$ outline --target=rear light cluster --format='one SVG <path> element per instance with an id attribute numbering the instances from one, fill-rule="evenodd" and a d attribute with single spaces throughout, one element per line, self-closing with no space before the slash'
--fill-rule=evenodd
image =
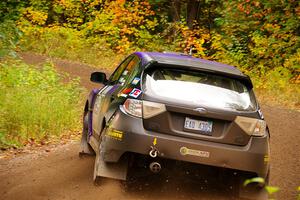
<path id="1" fill-rule="evenodd" d="M 136 117 L 141 117 L 146 118 L 144 119 L 150 118 L 163 112 L 166 111 L 166 108 L 164 104 L 156 103 L 154 102 L 144 101 L 133 99 L 127 99 L 123 105 L 124 110 L 129 114 Z"/>
<path id="2" fill-rule="evenodd" d="M 257 136 L 264 136 L 266 131 L 266 122 L 263 120 L 252 118 L 245 117 L 239 116 L 235 119 L 236 124 L 240 126 L 240 128 L 244 130 L 248 135 Z"/>
<path id="3" fill-rule="evenodd" d="M 124 102 L 123 107 L 126 112 L 127 113 L 133 116 L 138 117 L 142 117 L 142 101 L 134 99 L 128 99 Z"/>
<path id="4" fill-rule="evenodd" d="M 127 99 L 123 105 L 123 108 L 125 112 L 133 116 L 141 118 L 147 119 L 164 112 L 166 111 L 166 108 L 164 104 L 146 101 L 136 100 L 138 99 Z M 263 120 L 252 118 L 247 117 L 237 116 L 235 120 L 235 123 L 244 131 L 249 135 L 254 136 L 264 136 L 266 131 L 266 122 Z"/>
<path id="5" fill-rule="evenodd" d="M 164 112 L 166 111 L 166 108 L 164 104 L 156 103 L 155 102 L 143 101 L 143 118 L 147 119 Z"/>

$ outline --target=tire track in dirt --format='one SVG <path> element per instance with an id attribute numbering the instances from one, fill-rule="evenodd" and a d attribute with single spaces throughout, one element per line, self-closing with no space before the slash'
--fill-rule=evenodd
<path id="1" fill-rule="evenodd" d="M 79 142 L 72 142 L 53 149 L 49 152 L 44 151 L 37 153 L 31 153 L 19 155 L 12 159 L 0 158 L 0 199 L 99 199 L 103 200 L 136 199 L 143 199 L 147 200 L 154 199 L 162 199 L 166 200 L 181 199 L 191 200 L 198 199 L 234 199 L 231 194 L 233 189 L 229 186 L 222 190 L 214 183 L 202 176 L 196 178 L 185 172 L 181 174 L 177 172 L 165 172 L 158 176 L 154 175 L 141 177 L 130 180 L 127 185 L 115 180 L 103 179 L 101 186 L 94 186 L 92 179 L 94 157 L 78 158 Z M 300 112 L 268 106 L 263 106 L 263 110 L 271 132 L 271 185 L 279 186 L 281 190 L 276 196 L 275 194 L 276 199 L 296 199 L 296 187 L 300 185 Z M 59 71 L 69 73 L 71 77 L 79 76 L 81 79 L 81 84 L 88 89 L 99 87 L 99 85 L 90 83 L 89 78 L 90 73 L 95 70 L 93 67 L 79 63 L 54 58 L 53 62 Z M 44 63 L 47 57 L 30 53 L 21 54 L 25 62 L 36 65 Z M 209 176 L 215 176 L 206 170 L 204 167 L 202 172 Z"/>

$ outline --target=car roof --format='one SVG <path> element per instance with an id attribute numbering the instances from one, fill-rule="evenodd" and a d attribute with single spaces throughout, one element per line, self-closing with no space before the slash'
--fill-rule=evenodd
<path id="1" fill-rule="evenodd" d="M 172 65 L 192 68 L 196 69 L 200 69 L 213 72 L 218 72 L 224 74 L 242 77 L 248 77 L 245 75 L 239 70 L 236 67 L 228 65 L 213 61 L 197 58 L 191 56 L 186 54 L 174 53 L 170 52 L 170 53 L 148 52 L 136 52 L 135 54 L 141 58 L 142 62 L 142 64 L 146 64 L 152 61 L 153 63 L 153 61 L 159 64 L 168 65 Z"/>

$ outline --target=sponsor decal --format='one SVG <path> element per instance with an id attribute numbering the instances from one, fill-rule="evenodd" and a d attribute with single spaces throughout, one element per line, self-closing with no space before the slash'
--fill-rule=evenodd
<path id="1" fill-rule="evenodd" d="M 127 97 L 128 96 L 128 92 L 129 94 L 132 90 L 132 88 L 125 88 L 125 89 L 121 91 L 118 95 L 118 97 L 122 96 L 123 97 Z"/>
<path id="2" fill-rule="evenodd" d="M 128 74 L 128 70 L 124 70 L 122 74 L 122 75 L 126 76 Z"/>
<path id="3" fill-rule="evenodd" d="M 106 133 L 106 135 L 114 139 L 120 140 L 120 142 L 123 138 L 124 133 L 123 132 L 118 130 L 112 129 L 109 128 Z"/>
<path id="4" fill-rule="evenodd" d="M 140 79 L 140 78 L 135 77 L 133 81 L 132 82 L 133 85 L 137 85 L 139 83 Z"/>
<path id="5" fill-rule="evenodd" d="M 181 147 L 180 150 L 180 154 L 184 156 L 187 155 L 189 155 L 201 157 L 209 158 L 210 154 L 210 152 L 197 150 L 191 149 L 186 148 L 188 147 Z"/>
<path id="6" fill-rule="evenodd" d="M 125 88 L 122 92 L 123 94 L 127 94 L 131 92 L 133 89 L 131 88 Z"/>
<path id="7" fill-rule="evenodd" d="M 129 95 L 130 96 L 135 97 L 133 98 L 137 98 L 142 92 L 142 91 L 136 88 L 134 88 Z"/>
<path id="8" fill-rule="evenodd" d="M 125 82 L 126 81 L 124 77 L 122 77 L 119 79 L 119 82 L 122 86 Z"/>
<path id="9" fill-rule="evenodd" d="M 119 97 L 125 97 L 125 98 L 129 95 L 125 94 L 120 94 Z"/>
<path id="10" fill-rule="evenodd" d="M 264 158 L 264 162 L 267 163 L 269 162 L 269 155 L 265 155 Z"/>

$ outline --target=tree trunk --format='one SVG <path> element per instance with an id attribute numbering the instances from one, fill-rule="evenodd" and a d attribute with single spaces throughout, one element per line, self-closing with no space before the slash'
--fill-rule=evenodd
<path id="1" fill-rule="evenodd" d="M 199 10 L 200 2 L 199 0 L 188 0 L 187 7 L 187 23 L 188 27 L 192 29 L 193 27 L 194 20 L 195 21 L 199 20 L 198 19 Z"/>
<path id="2" fill-rule="evenodd" d="M 171 3 L 171 12 L 172 20 L 173 22 L 177 22 L 180 21 L 181 5 L 181 4 L 180 0 L 172 0 Z"/>

